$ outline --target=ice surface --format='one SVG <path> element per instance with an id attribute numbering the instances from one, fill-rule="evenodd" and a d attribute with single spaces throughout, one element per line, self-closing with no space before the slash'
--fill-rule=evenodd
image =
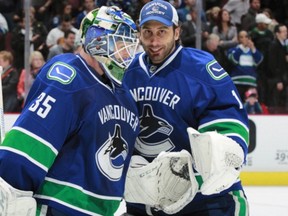
<path id="1" fill-rule="evenodd" d="M 245 186 L 244 189 L 249 202 L 250 210 L 250 216 L 288 216 L 288 187 L 280 186 Z M 122 202 L 117 212 L 116 212 L 115 216 L 119 216 L 125 212 L 125 204 L 126 203 Z"/>

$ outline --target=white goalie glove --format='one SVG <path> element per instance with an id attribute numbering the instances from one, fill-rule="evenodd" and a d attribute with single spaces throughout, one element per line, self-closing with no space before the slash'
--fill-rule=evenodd
<path id="1" fill-rule="evenodd" d="M 239 144 L 230 138 L 227 137 L 216 132 L 210 132 L 200 133 L 192 128 L 188 128 L 187 131 L 189 136 L 191 147 L 193 161 L 195 168 L 203 178 L 203 184 L 200 189 L 202 194 L 207 195 L 219 193 L 228 188 L 232 186 L 238 179 L 240 174 L 240 170 L 242 165 L 244 161 L 244 154 L 243 150 Z"/>
<path id="2" fill-rule="evenodd" d="M 30 191 L 25 191 L 19 190 L 14 188 L 10 185 L 3 179 L 0 176 L 0 216 L 35 216 L 36 212 L 36 201 L 32 196 L 33 193 Z"/>
<path id="3" fill-rule="evenodd" d="M 198 184 L 195 178 L 192 166 L 192 158 L 189 152 L 183 149 L 181 152 L 162 152 L 150 163 L 140 156 L 133 156 L 130 165 L 127 175 L 125 189 L 124 199 L 128 202 L 145 204 L 163 211 L 168 214 L 173 214 L 178 212 L 186 206 L 194 197 L 198 190 Z"/>

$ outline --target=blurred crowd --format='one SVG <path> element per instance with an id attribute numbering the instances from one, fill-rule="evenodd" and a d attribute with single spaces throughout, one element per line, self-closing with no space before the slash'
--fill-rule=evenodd
<path id="1" fill-rule="evenodd" d="M 288 14 L 288 1 L 270 0 L 202 0 L 202 11 L 198 11 L 197 0 L 169 0 L 177 10 L 182 28 L 180 39 L 182 46 L 196 48 L 196 41 L 200 33 L 201 39 L 201 49 L 211 53 L 222 66 L 230 75 L 238 90 L 242 101 L 249 114 L 271 114 L 288 113 L 288 45 L 287 36 Z M 80 45 L 78 30 L 83 17 L 91 10 L 97 7 L 105 5 L 109 6 L 115 5 L 121 8 L 137 21 L 142 6 L 152 0 L 31 0 L 29 15 L 30 19 L 29 38 L 30 44 L 29 73 L 26 75 L 24 60 L 26 30 L 25 25 L 25 19 L 24 0 L 0 0 L 0 66 L 4 67 L 1 75 L 4 106 L 4 113 L 20 112 L 22 108 L 28 91 L 39 70 L 44 63 L 54 56 L 63 53 L 72 52 L 77 53 Z M 196 27 L 201 22 L 200 31 Z"/>

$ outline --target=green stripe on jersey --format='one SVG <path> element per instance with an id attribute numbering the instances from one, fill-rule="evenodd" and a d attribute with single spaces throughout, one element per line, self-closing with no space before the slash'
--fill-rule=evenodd
<path id="1" fill-rule="evenodd" d="M 249 215 L 248 204 L 247 200 L 242 190 L 237 190 L 239 191 L 232 191 L 232 195 L 235 202 L 235 216 L 247 216 Z M 231 194 L 231 192 L 228 193 Z"/>
<path id="2" fill-rule="evenodd" d="M 201 133 L 209 131 L 216 131 L 221 134 L 227 135 L 232 134 L 230 135 L 236 134 L 240 136 L 246 143 L 247 146 L 249 142 L 249 132 L 245 126 L 235 121 L 236 122 L 232 121 L 227 120 L 229 121 L 217 121 L 209 123 L 206 123 L 205 126 L 200 126 L 199 128 L 199 132 Z"/>
<path id="3" fill-rule="evenodd" d="M 255 83 L 256 81 L 257 80 L 253 77 L 239 77 L 241 76 L 237 77 L 238 76 L 234 77 L 233 76 L 232 80 L 235 81 L 249 83 Z"/>
<path id="4" fill-rule="evenodd" d="M 12 128 L 7 134 L 1 146 L 5 146 L 11 148 L 19 151 L 24 153 L 29 156 L 29 158 L 33 159 L 48 169 L 51 167 L 56 157 L 56 154 L 51 148 L 35 138 L 23 132 Z M 17 151 L 14 152 L 17 154 Z"/>
<path id="5" fill-rule="evenodd" d="M 232 79 L 235 85 L 236 84 L 245 84 L 254 86 L 258 86 L 256 84 L 256 79 L 253 77 L 233 77 Z"/>
<path id="6" fill-rule="evenodd" d="M 97 195 L 92 193 L 88 191 L 86 191 L 82 188 L 76 185 L 71 184 L 66 182 L 62 182 L 48 178 L 46 178 L 40 189 L 39 193 L 34 197 L 42 198 L 55 201 L 70 208 L 71 207 L 81 212 L 89 214 L 93 213 L 101 215 L 113 216 L 117 210 L 121 202 L 121 198 L 116 197 L 110 198 L 112 197 Z"/>

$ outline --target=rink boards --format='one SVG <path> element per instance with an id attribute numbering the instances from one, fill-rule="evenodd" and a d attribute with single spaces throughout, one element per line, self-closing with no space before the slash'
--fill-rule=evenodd
<path id="1" fill-rule="evenodd" d="M 288 115 L 249 115 L 250 125 L 250 137 L 249 150 L 246 163 L 241 174 L 241 179 L 244 185 L 288 185 Z M 18 114 L 5 114 L 5 128 L 6 132 L 10 129 L 18 116 Z"/>
<path id="2" fill-rule="evenodd" d="M 241 179 L 244 185 L 288 185 L 288 115 L 249 115 L 250 123 L 250 135 L 249 152 L 247 156 L 247 160 L 241 175 Z"/>

